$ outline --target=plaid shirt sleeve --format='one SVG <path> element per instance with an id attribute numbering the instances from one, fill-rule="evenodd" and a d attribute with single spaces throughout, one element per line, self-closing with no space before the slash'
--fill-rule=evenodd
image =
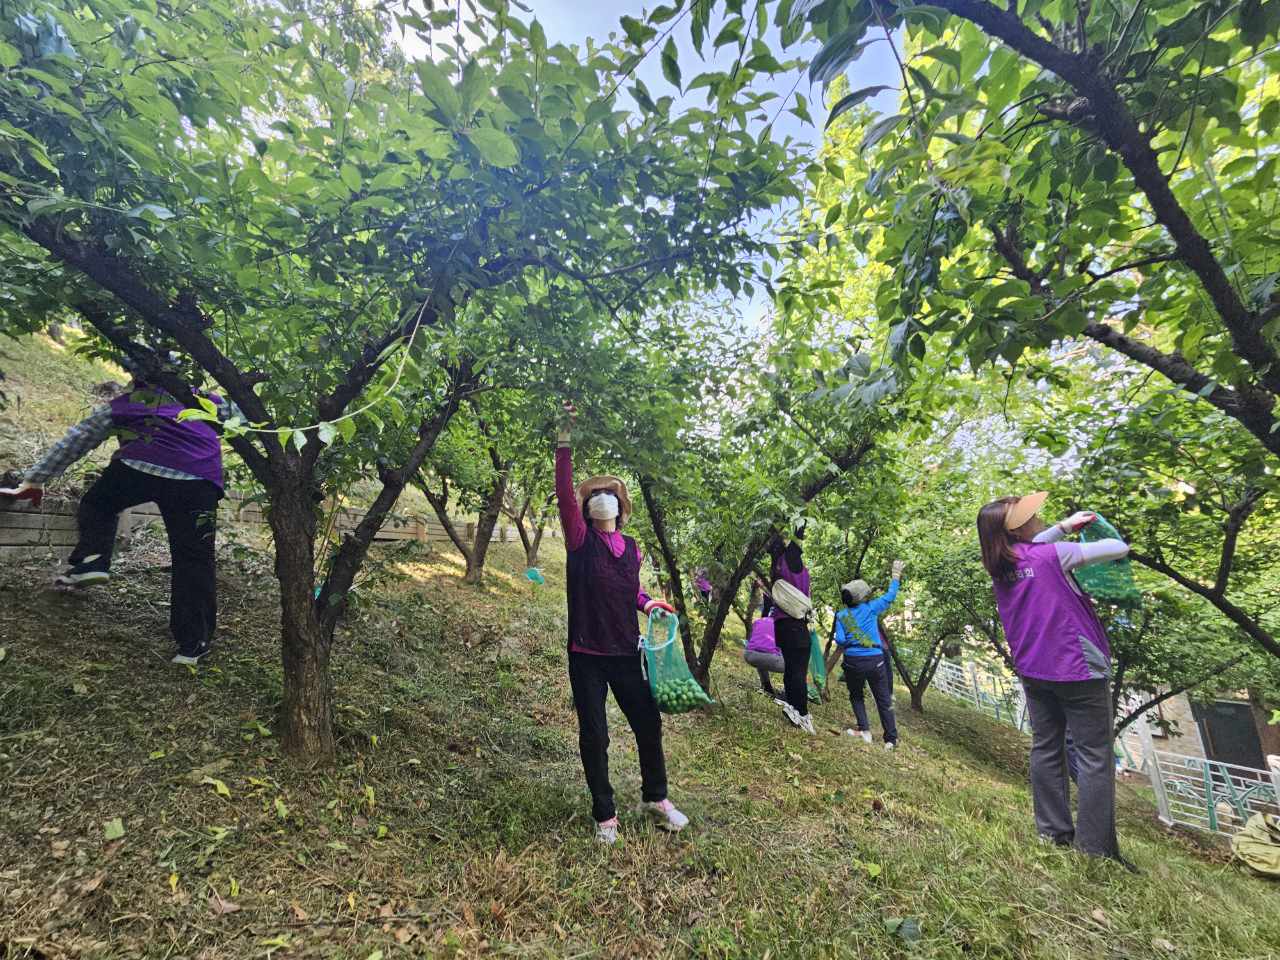
<path id="1" fill-rule="evenodd" d="M 109 405 L 103 405 L 96 408 L 82 421 L 69 429 L 65 436 L 51 447 L 41 460 L 26 473 L 24 478 L 27 483 L 43 484 L 63 474 L 72 465 L 102 443 L 112 434 L 112 419 Z"/>

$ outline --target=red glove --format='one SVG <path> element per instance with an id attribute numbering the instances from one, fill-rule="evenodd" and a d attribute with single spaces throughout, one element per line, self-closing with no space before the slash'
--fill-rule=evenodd
<path id="1" fill-rule="evenodd" d="M 0 498 L 6 501 L 16 502 L 20 500 L 30 500 L 33 507 L 37 508 L 41 505 L 44 493 L 43 488 L 39 486 L 24 484 L 16 488 L 6 489 L 0 489 Z"/>

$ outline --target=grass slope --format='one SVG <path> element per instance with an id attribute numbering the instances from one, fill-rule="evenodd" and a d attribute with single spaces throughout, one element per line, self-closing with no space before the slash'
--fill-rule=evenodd
<path id="1" fill-rule="evenodd" d="M 61 344 L 43 333 L 14 340 L 0 337 L 0 370 L 5 378 L 0 384 L 5 397 L 4 407 L 0 407 L 0 474 L 7 470 L 23 471 L 72 424 L 83 418 L 101 400 L 93 395 L 92 388 L 106 382 L 126 383 L 128 377 L 116 367 L 75 354 L 75 347 L 82 339 L 76 330 L 66 330 Z M 111 450 L 104 447 L 71 471 L 69 477 L 52 485 L 54 492 L 76 487 L 84 468 L 104 464 Z"/>
<path id="2" fill-rule="evenodd" d="M 169 666 L 163 536 L 143 541 L 119 560 L 120 579 L 96 593 L 67 597 L 38 590 L 39 565 L 0 571 L 0 783 L 0 957 L 387 958 L 400 956 L 1257 958 L 1280 956 L 1280 891 L 1229 866 L 1221 853 L 1158 828 L 1144 799 L 1122 788 L 1122 842 L 1144 873 L 1139 877 L 1034 842 L 1022 737 L 934 694 L 927 716 L 904 715 L 904 746 L 894 755 L 835 734 L 850 721 L 843 698 L 819 708 L 820 736 L 809 739 L 788 728 L 731 649 L 717 660 L 715 712 L 667 719 L 666 738 L 673 797 L 694 821 L 678 838 L 658 834 L 632 811 L 639 789 L 634 743 L 611 702 L 613 768 L 626 841 L 609 850 L 593 841 L 564 666 L 562 562 L 548 555 L 544 588 L 523 581 L 519 549 L 494 546 L 490 584 L 481 591 L 460 585 L 461 563 L 451 551 L 383 553 L 368 572 L 334 653 L 342 755 L 333 770 L 303 770 L 282 760 L 270 728 L 281 691 L 269 560 L 243 549 L 228 551 L 220 571 L 220 641 L 214 662 L 196 672 Z M 918 921 L 921 937 L 915 944 L 890 929 L 894 917 Z"/>

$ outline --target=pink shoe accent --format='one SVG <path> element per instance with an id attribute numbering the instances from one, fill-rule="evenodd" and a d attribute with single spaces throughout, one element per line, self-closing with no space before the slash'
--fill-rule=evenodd
<path id="1" fill-rule="evenodd" d="M 620 825 L 618 817 L 616 816 L 608 820 L 598 822 L 598 826 L 604 828 L 611 827 L 616 828 Z"/>

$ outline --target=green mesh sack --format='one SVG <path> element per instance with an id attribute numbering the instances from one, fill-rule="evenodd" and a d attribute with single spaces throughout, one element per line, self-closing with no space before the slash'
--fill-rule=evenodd
<path id="1" fill-rule="evenodd" d="M 816 631 L 811 629 L 809 633 L 810 641 L 809 675 L 812 682 L 810 694 L 810 700 L 820 701 L 822 692 L 825 688 L 827 680 L 827 674 L 821 644 Z"/>
<path id="2" fill-rule="evenodd" d="M 1135 605 L 1141 603 L 1141 596 L 1133 577 L 1131 561 L 1126 557 L 1122 559 L 1080 567 L 1072 571 L 1081 590 L 1095 599 L 1123 605 Z M 1082 529 L 1081 540 L 1086 543 L 1107 539 L 1121 539 L 1118 531 L 1099 514 L 1096 520 Z"/>
<path id="3" fill-rule="evenodd" d="M 678 631 L 678 619 L 673 613 L 664 618 L 667 636 L 664 641 L 655 639 L 654 632 L 659 619 L 650 614 L 645 638 L 642 643 L 642 666 L 660 712 L 672 714 L 687 712 L 709 704 L 713 702 L 694 678 L 688 667 L 681 645 L 677 643 Z"/>

